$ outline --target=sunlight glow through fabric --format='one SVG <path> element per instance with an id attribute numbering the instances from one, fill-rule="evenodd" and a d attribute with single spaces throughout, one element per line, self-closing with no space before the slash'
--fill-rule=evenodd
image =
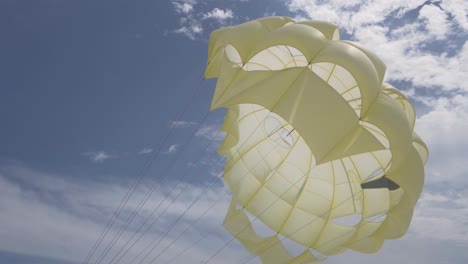
<path id="1" fill-rule="evenodd" d="M 415 113 L 413 106 L 401 92 L 383 81 L 386 67 L 376 55 L 358 43 L 340 40 L 338 27 L 328 22 L 312 21 L 296 22 L 288 17 L 267 17 L 212 32 L 209 44 L 208 61 L 205 78 L 218 78 L 211 108 L 228 108 L 222 129 L 227 134 L 219 152 L 227 157 L 223 178 L 232 193 L 232 201 L 223 225 L 249 252 L 260 257 L 263 263 L 314 263 L 349 249 L 367 253 L 377 252 L 384 240 L 401 237 L 407 231 L 415 205 L 421 193 L 424 179 L 424 168 L 428 155 L 427 147 L 414 131 Z M 261 223 L 270 233 L 263 237 L 254 227 Z M 298 254 L 291 253 L 292 242 L 302 249 Z"/>

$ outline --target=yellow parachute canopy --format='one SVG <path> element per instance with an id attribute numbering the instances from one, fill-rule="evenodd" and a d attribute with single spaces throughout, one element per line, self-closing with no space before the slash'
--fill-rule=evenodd
<path id="1" fill-rule="evenodd" d="M 385 239 L 398 238 L 405 233 L 409 225 L 415 204 L 421 193 L 428 150 L 423 141 L 414 133 L 415 113 L 413 106 L 401 92 L 383 81 L 386 67 L 377 56 L 357 43 L 340 40 L 338 27 L 328 22 L 312 21 L 296 22 L 288 17 L 268 17 L 215 31 L 211 34 L 205 78 L 218 78 L 212 102 L 212 109 L 223 107 L 228 109 L 222 129 L 226 132 L 226 137 L 219 151 L 227 157 L 223 178 L 233 194 L 232 202 L 225 219 L 224 226 L 251 253 L 260 257 L 264 263 L 313 263 L 348 249 L 369 253 L 378 251 Z M 263 238 L 257 234 L 251 223 L 257 219 L 277 234 Z M 287 238 L 304 247 L 303 253 L 294 257 L 283 243 Z"/>

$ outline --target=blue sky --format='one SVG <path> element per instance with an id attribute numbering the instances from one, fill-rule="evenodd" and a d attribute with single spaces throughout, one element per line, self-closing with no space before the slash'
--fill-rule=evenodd
<path id="1" fill-rule="evenodd" d="M 415 105 L 418 116 L 416 130 L 430 147 L 430 158 L 426 168 L 426 183 L 408 234 L 399 240 L 386 241 L 378 254 L 366 255 L 350 251 L 326 261 L 332 263 L 396 263 L 465 263 L 468 259 L 468 184 L 466 164 L 468 157 L 468 84 L 465 79 L 468 74 L 468 8 L 463 0 L 428 1 L 363 1 L 252 0 L 240 1 L 158 0 L 130 1 L 126 0 L 78 1 L 50 0 L 2 0 L 0 4 L 0 121 L 0 263 L 82 263 L 102 230 L 132 182 L 141 174 L 146 162 L 154 155 L 160 142 L 170 133 L 148 175 L 138 187 L 112 234 L 137 205 L 158 177 L 164 178 L 129 229 L 101 262 L 107 264 L 159 202 L 163 201 L 158 214 L 168 207 L 164 213 L 121 263 L 125 263 L 168 228 L 222 168 L 222 159 L 215 151 L 223 136 L 217 133 L 225 111 L 217 110 L 206 115 L 215 83 L 211 80 L 202 81 L 209 34 L 214 29 L 269 15 L 284 15 L 298 19 L 330 20 L 340 27 L 342 38 L 357 41 L 374 51 L 387 65 L 386 80 L 402 90 Z M 229 201 L 229 193 L 220 180 L 215 180 L 213 186 L 184 216 L 158 247 L 160 251 L 208 208 L 214 207 L 158 259 L 163 263 L 188 248 L 192 247 L 172 263 L 199 263 L 213 254 L 231 236 L 220 226 Z M 237 263 L 249 254 L 233 241 L 212 263 Z M 105 239 L 93 259 L 97 259 L 109 241 Z M 187 110 L 177 119 L 182 108 Z"/>

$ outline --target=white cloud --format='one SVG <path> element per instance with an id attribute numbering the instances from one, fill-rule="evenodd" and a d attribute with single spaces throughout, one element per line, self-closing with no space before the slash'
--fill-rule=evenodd
<path id="1" fill-rule="evenodd" d="M 198 2 L 194 0 L 180 0 L 178 1 L 172 1 L 176 12 L 180 17 L 179 19 L 180 23 L 180 27 L 172 31 L 175 33 L 184 35 L 190 39 L 194 40 L 203 33 L 203 27 L 197 14 L 194 14 L 194 10 Z"/>
<path id="2" fill-rule="evenodd" d="M 197 163 L 204 166 L 210 175 L 214 177 L 222 177 L 223 172 L 226 159 L 224 156 L 220 156 L 215 152 L 214 152 L 210 155 L 201 159 L 199 159 Z M 189 166 L 192 166 L 195 164 L 193 162 L 192 165 L 189 164 Z"/>
<path id="3" fill-rule="evenodd" d="M 203 125 L 195 134 L 195 136 L 203 138 L 210 140 L 218 141 L 222 141 L 224 138 L 225 133 L 221 131 L 220 130 L 220 126 L 218 125 Z"/>
<path id="4" fill-rule="evenodd" d="M 193 9 L 193 5 L 189 3 L 185 3 L 173 2 L 174 5 L 177 13 L 182 13 L 186 14 L 190 13 Z"/>
<path id="5" fill-rule="evenodd" d="M 176 33 L 181 34 L 182 34 L 186 36 L 190 39 L 195 40 L 199 34 L 200 35 L 203 31 L 203 30 L 202 26 L 195 21 L 192 21 L 193 24 L 188 26 L 183 26 L 173 31 Z"/>
<path id="6" fill-rule="evenodd" d="M 87 156 L 92 162 L 98 163 L 102 163 L 107 160 L 111 158 L 113 158 L 113 156 L 108 153 L 104 151 L 99 151 L 95 152 L 86 152 L 82 153 L 83 156 Z"/>
<path id="7" fill-rule="evenodd" d="M 99 226 L 92 222 L 85 219 L 80 219 L 59 209 L 56 205 L 47 205 L 39 201 L 37 194 L 31 192 L 8 180 L 0 175 L 0 187 L 1 207 L 0 222 L 2 226 L 0 230 L 0 248 L 5 251 L 69 260 L 77 260 L 84 252 L 86 246 L 82 243 L 91 242 L 94 236 L 93 232 L 99 232 Z"/>
<path id="8" fill-rule="evenodd" d="M 415 216 L 413 218 L 411 232 L 424 239 L 434 239 L 448 241 L 452 241 L 468 245 L 468 223 L 466 220 L 468 216 L 468 193 L 456 192 L 458 193 L 435 193 L 427 191 L 428 192 L 423 193 L 418 203 Z"/>
<path id="9" fill-rule="evenodd" d="M 172 128 L 185 128 L 193 126 L 199 123 L 191 121 L 171 121 L 169 127 Z"/>
<path id="10" fill-rule="evenodd" d="M 203 15 L 203 19 L 214 19 L 220 22 L 220 23 L 224 23 L 225 20 L 233 18 L 233 11 L 229 9 L 223 10 L 224 9 L 214 8 L 212 11 L 208 12 Z"/>
<path id="11" fill-rule="evenodd" d="M 178 145 L 176 144 L 172 144 L 174 145 L 170 145 L 168 149 L 165 153 L 170 154 L 176 152 L 178 148 Z"/>
<path id="12" fill-rule="evenodd" d="M 385 241 L 378 253 L 372 254 L 360 254 L 355 252 L 349 251 L 339 255 L 330 257 L 330 263 L 339 264 L 357 263 L 364 264 L 371 264 L 375 263 L 384 264 L 402 263 L 425 264 L 444 264 L 465 263 L 468 258 L 468 252 L 466 252 L 466 245 L 450 241 L 444 241 L 436 239 L 421 238 L 415 236 L 407 235 L 402 238 Z"/>
<path id="13" fill-rule="evenodd" d="M 141 154 L 148 154 L 153 152 L 153 149 L 149 148 L 144 148 L 138 153 Z"/>
<path id="14" fill-rule="evenodd" d="M 388 81 L 408 81 L 421 89 L 438 86 L 445 90 L 453 90 L 462 89 L 468 92 L 468 83 L 463 80 L 468 74 L 468 49 L 465 38 L 460 38 L 457 34 L 465 35 L 459 31 L 455 31 L 455 27 L 466 28 L 466 17 L 462 17 L 467 7 L 460 1 L 442 1 L 443 10 L 431 4 L 424 5 L 419 12 L 419 16 L 413 19 L 409 14 L 405 21 L 409 21 L 400 25 L 395 18 L 401 19 L 407 15 L 409 11 L 417 12 L 417 8 L 424 4 L 425 0 L 411 1 L 402 0 L 392 1 L 378 0 L 366 2 L 337 0 L 325 1 L 290 0 L 286 2 L 290 10 L 298 13 L 298 18 L 303 17 L 328 21 L 338 24 L 340 28 L 353 36 L 355 40 L 375 52 L 387 64 L 387 72 L 386 77 Z M 434 52 L 427 46 L 435 40 L 441 41 L 439 48 L 446 48 L 448 52 Z M 454 46 L 453 41 L 461 41 L 462 49 L 456 51 L 449 48 Z M 458 19 L 449 19 L 451 15 Z M 390 27 L 390 21 L 395 24 Z"/>
<path id="15" fill-rule="evenodd" d="M 197 1 L 191 0 L 172 0 L 176 14 L 179 16 L 179 25 L 177 29 L 173 30 L 174 33 L 181 34 L 187 37 L 192 40 L 197 39 L 202 36 L 206 26 L 212 21 L 216 21 L 220 25 L 225 25 L 227 21 L 231 21 L 234 17 L 234 13 L 231 9 L 215 8 L 207 12 L 201 11 L 200 5 Z"/>
<path id="16" fill-rule="evenodd" d="M 450 31 L 450 22 L 448 16 L 448 14 L 435 5 L 426 5 L 421 8 L 419 13 L 419 17 L 425 21 L 425 26 L 430 34 L 436 37 L 436 39 L 444 39 Z"/>
<path id="17" fill-rule="evenodd" d="M 66 261 L 83 262 L 90 249 L 103 229 L 108 220 L 128 189 L 127 185 L 115 181 L 109 182 L 81 181 L 65 175 L 55 175 L 18 165 L 6 166 L 0 165 L 0 244 L 0 250 L 20 254 L 46 257 Z M 163 240 L 158 250 L 172 241 L 182 229 L 199 217 L 207 208 L 217 203 L 202 219 L 161 257 L 162 262 L 173 257 L 201 237 L 200 232 L 204 233 L 202 242 L 172 263 L 190 263 L 203 260 L 221 243 L 220 239 L 226 240 L 230 237 L 221 226 L 223 215 L 228 204 L 229 197 L 223 187 L 212 186 L 191 209 L 187 211 L 182 220 Z M 132 257 L 161 235 L 204 189 L 202 185 L 177 185 L 173 182 L 166 182 L 155 191 L 138 215 L 135 222 L 111 250 L 104 263 L 108 262 L 124 244 L 137 228 L 137 223 L 141 224 L 160 201 L 164 201 L 157 212 L 161 213 L 163 209 L 168 208 L 164 214 L 129 253 L 124 262 Z M 143 184 L 138 187 L 116 224 L 122 224 L 129 214 L 145 196 L 149 189 L 149 184 Z M 118 229 L 114 227 L 98 249 L 92 260 L 98 257 Z M 182 193 L 175 202 L 171 204 L 177 193 Z M 172 192 L 170 196 L 165 196 L 161 191 Z M 235 259 L 227 263 L 235 264 Z M 156 250 L 151 256 L 156 255 Z"/>
<path id="18" fill-rule="evenodd" d="M 468 30 L 468 5 L 466 5 L 466 1 L 464 0 L 445 0 L 440 2 L 441 7 L 452 15 L 459 26 L 466 30 Z"/>
<path id="19" fill-rule="evenodd" d="M 426 167 L 426 182 L 433 184 L 440 184 L 440 183 L 456 185 L 467 181 L 466 176 L 466 162 L 468 159 L 468 139 L 467 135 L 468 127 L 468 96 L 458 95 L 451 98 L 445 98 L 429 99 L 426 101 L 433 109 L 417 119 L 415 131 L 424 139 L 430 151 L 429 161 Z"/>

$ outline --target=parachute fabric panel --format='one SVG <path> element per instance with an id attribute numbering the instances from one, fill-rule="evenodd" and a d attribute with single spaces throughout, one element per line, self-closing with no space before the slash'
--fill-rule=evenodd
<path id="1" fill-rule="evenodd" d="M 313 21 L 296 22 L 287 17 L 269 17 L 217 30 L 211 34 L 205 78 L 218 78 L 211 105 L 212 109 L 223 107 L 228 109 L 222 128 L 227 137 L 218 151 L 227 157 L 223 178 L 234 196 L 223 226 L 252 253 L 259 256 L 264 263 L 314 263 L 323 260 L 318 254 L 329 256 L 340 253 L 347 249 L 368 253 L 377 252 L 385 239 L 401 237 L 408 228 L 415 204 L 421 192 L 424 178 L 424 167 L 428 154 L 427 145 L 414 133 L 415 113 L 414 108 L 404 95 L 392 86 L 383 82 L 386 67 L 377 56 L 357 43 L 339 40 L 339 32 L 336 26 L 327 22 Z M 245 212 L 252 214 L 278 235 L 260 237 Z M 297 255 L 291 254 L 279 237 L 281 235 L 308 249 Z"/>

